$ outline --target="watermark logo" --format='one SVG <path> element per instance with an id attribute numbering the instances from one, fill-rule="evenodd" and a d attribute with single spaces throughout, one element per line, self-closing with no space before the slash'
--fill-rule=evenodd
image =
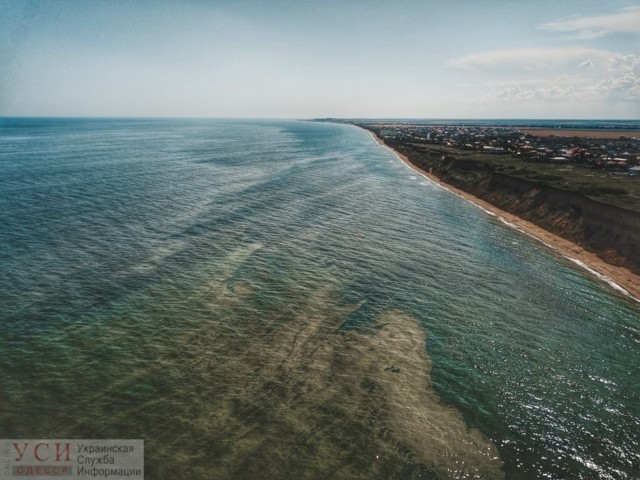
<path id="1" fill-rule="evenodd" d="M 48 480 L 58 477 L 62 479 L 84 480 L 115 479 L 144 480 L 144 440 L 73 440 L 51 439 L 2 439 L 0 443 L 0 480 L 28 480 Z"/>

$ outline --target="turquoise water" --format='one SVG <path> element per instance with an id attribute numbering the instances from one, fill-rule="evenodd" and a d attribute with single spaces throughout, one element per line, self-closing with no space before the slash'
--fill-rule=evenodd
<path id="1" fill-rule="evenodd" d="M 392 311 L 414 319 L 425 334 L 433 388 L 443 403 L 460 413 L 469 428 L 478 428 L 497 448 L 506 478 L 638 478 L 640 470 L 640 308 L 536 243 L 461 199 L 423 179 L 374 142 L 369 134 L 350 126 L 288 121 L 2 119 L 0 125 L 0 435 L 4 438 L 144 438 L 148 478 L 349 478 L 374 476 L 367 461 L 370 442 L 386 446 L 389 460 L 376 474 L 381 478 L 447 477 L 446 470 L 432 470 L 413 450 L 395 439 L 399 427 L 388 419 L 391 434 L 381 433 L 367 420 L 350 422 L 344 406 L 359 395 L 342 389 L 338 375 L 315 383 L 323 368 L 308 369 L 302 354 L 294 366 L 280 362 L 284 343 L 293 345 L 305 325 L 321 325 L 310 343 L 321 349 L 352 331 L 367 335 Z M 305 411 L 311 390 L 335 392 Z"/>

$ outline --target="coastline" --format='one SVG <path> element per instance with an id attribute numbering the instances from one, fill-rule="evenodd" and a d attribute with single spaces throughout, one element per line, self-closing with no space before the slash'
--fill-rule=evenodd
<path id="1" fill-rule="evenodd" d="M 413 164 L 407 157 L 389 146 L 371 131 L 354 125 L 370 134 L 377 143 L 393 152 L 405 165 L 437 185 L 461 197 L 491 215 L 495 216 L 507 225 L 535 239 L 589 273 L 615 290 L 640 303 L 640 277 L 623 267 L 614 266 L 600 259 L 597 255 L 570 241 L 565 239 L 513 214 L 503 210 L 481 199 L 458 188 L 448 184 L 433 174 L 422 169 Z"/>

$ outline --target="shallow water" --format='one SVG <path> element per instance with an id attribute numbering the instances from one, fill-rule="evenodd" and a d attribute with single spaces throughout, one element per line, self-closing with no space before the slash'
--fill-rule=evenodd
<path id="1" fill-rule="evenodd" d="M 148 478 L 415 478 L 525 478 L 635 478 L 640 470 L 640 311 L 638 306 L 482 211 L 419 177 L 362 131 L 348 126 L 284 121 L 3 119 L 0 128 L 0 357 L 0 431 L 5 438 L 144 438 Z"/>

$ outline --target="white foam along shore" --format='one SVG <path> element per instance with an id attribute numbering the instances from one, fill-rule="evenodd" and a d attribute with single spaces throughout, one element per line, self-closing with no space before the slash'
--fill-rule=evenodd
<path id="1" fill-rule="evenodd" d="M 490 215 L 496 217 L 506 225 L 538 241 L 555 252 L 594 276 L 599 280 L 605 283 L 618 292 L 640 303 L 640 279 L 637 279 L 636 287 L 633 292 L 623 286 L 612 277 L 602 272 L 598 266 L 588 264 L 593 262 L 586 262 L 570 254 L 557 243 L 566 242 L 580 249 L 580 247 L 545 230 L 540 227 L 496 207 L 472 195 L 447 184 L 433 175 L 426 172 L 410 162 L 408 158 L 387 145 L 372 132 L 354 125 L 354 127 L 361 129 L 369 133 L 376 143 L 392 152 L 404 165 L 439 187 L 465 200 Z M 525 227 L 510 221 L 506 217 L 516 218 L 523 223 L 527 222 Z M 555 239 L 553 243 L 546 241 L 544 237 L 551 237 Z M 621 267 L 610 266 L 611 269 L 618 269 Z M 542 231 L 545 235 L 539 235 Z M 627 271 L 628 275 L 634 275 Z"/>

